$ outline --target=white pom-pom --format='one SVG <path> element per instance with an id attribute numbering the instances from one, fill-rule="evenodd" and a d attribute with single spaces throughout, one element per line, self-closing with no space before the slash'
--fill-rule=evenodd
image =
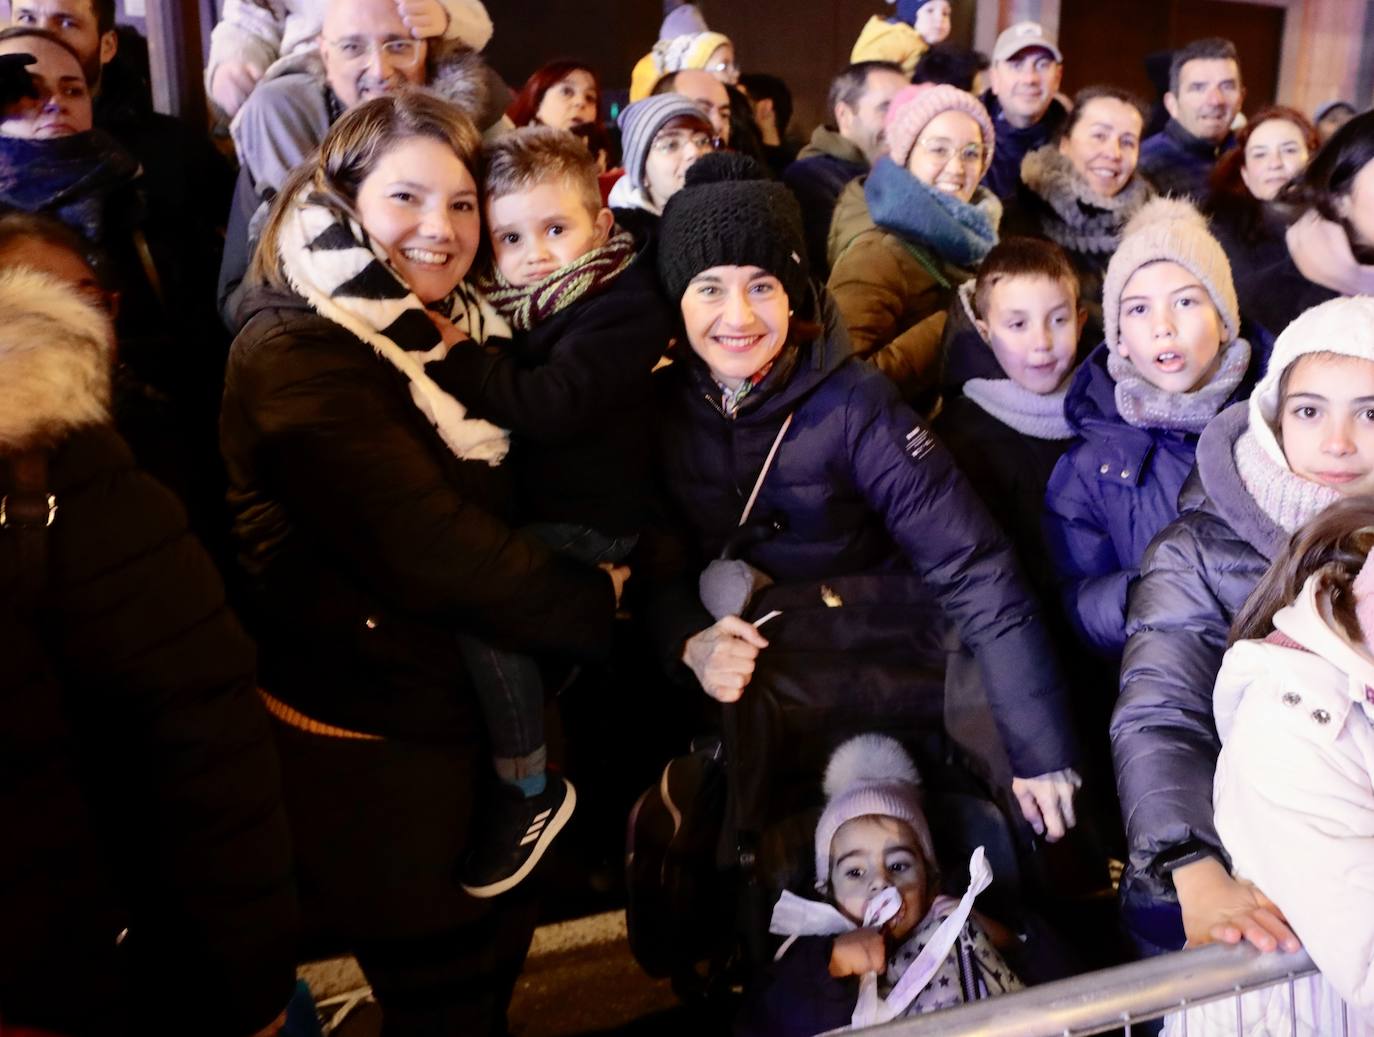
<path id="1" fill-rule="evenodd" d="M 899 782 L 915 785 L 920 785 L 920 776 L 912 759 L 900 743 L 890 736 L 881 734 L 863 734 L 850 739 L 839 746 L 832 755 L 826 769 L 823 787 L 827 799 L 832 799 L 858 785 Z"/>
<path id="2" fill-rule="evenodd" d="M 1195 206 L 1185 199 L 1168 197 L 1156 197 L 1145 203 L 1127 223 L 1123 231 L 1123 239 L 1139 232 L 1149 226 L 1160 223 L 1175 222 L 1187 222 L 1204 231 L 1208 231 L 1207 220 Z"/>

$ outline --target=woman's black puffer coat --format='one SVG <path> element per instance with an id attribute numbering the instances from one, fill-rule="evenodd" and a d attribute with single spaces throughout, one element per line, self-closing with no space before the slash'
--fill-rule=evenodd
<path id="1" fill-rule="evenodd" d="M 696 571 L 730 541 L 763 462 L 789 412 L 794 419 L 762 486 L 753 517 L 778 529 L 773 535 L 744 549 L 739 555 L 781 583 L 802 583 L 876 570 L 918 574 L 984 672 L 996 720 L 1017 776 L 1031 777 L 1076 764 L 1077 753 L 1060 674 L 1039 613 L 1010 546 L 944 448 L 883 375 L 853 357 L 846 332 L 825 295 L 823 336 L 782 352 L 770 373 L 728 419 L 719 408 L 720 393 L 700 359 L 685 350 L 662 380 L 660 443 L 663 472 L 676 511 L 685 518 L 696 553 Z M 684 608 L 663 643 L 677 646 L 712 622 L 699 604 Z"/>
<path id="2" fill-rule="evenodd" d="M 1196 848 L 1226 859 L 1213 822 L 1212 790 L 1219 744 L 1212 707 L 1212 693 L 1234 617 L 1288 539 L 1284 531 L 1265 515 L 1241 482 L 1234 461 L 1234 443 L 1248 425 L 1247 404 L 1241 401 L 1221 413 L 1204 429 L 1197 447 L 1196 468 L 1180 495 L 1181 514 L 1154 539 L 1143 558 L 1140 578 L 1130 594 L 1120 696 L 1110 726 L 1120 799 L 1129 840 L 1129 864 L 1122 895 L 1128 912 L 1177 920 L 1172 883 L 1161 865 Z M 1157 928 L 1146 936 L 1160 946 L 1170 945 Z M 1180 927 L 1173 932 L 1181 946 Z"/>
<path id="3" fill-rule="evenodd" d="M 37 554 L 23 553 L 11 520 L 0 528 L 0 912 L 0 1024 L 28 1025 L 73 1035 L 195 1033 L 240 1037 L 264 1027 L 285 1007 L 295 985 L 297 904 L 277 759 L 256 687 L 254 647 L 226 605 L 223 585 L 205 551 L 187 531 L 185 512 L 170 493 L 140 469 L 108 421 L 110 346 L 102 318 L 65 286 L 21 268 L 0 273 L 0 499 L 16 493 L 9 460 L 42 446 L 56 511 Z"/>
<path id="4" fill-rule="evenodd" d="M 316 720 L 358 731 L 463 745 L 480 730 L 455 635 L 463 630 L 519 651 L 593 658 L 609 650 L 614 610 L 612 583 L 604 573 L 555 553 L 502 521 L 510 490 L 504 470 L 456 458 L 415 405 L 403 376 L 362 341 L 289 294 L 263 294 L 252 301 L 254 312 L 233 344 L 220 431 L 242 561 L 251 581 L 265 688 Z"/>

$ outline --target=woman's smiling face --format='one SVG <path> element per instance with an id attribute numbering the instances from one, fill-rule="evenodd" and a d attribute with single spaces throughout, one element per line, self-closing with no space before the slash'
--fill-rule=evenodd
<path id="1" fill-rule="evenodd" d="M 778 355 L 786 340 L 789 328 L 790 306 L 787 295 L 778 279 L 760 268 L 741 266 L 716 266 L 700 272 L 690 282 L 680 303 L 685 330 L 691 347 L 706 363 L 717 383 L 735 388 L 756 374 Z"/>
<path id="2" fill-rule="evenodd" d="M 365 231 L 384 248 L 391 263 L 422 302 L 429 304 L 447 297 L 468 272 L 478 249 L 481 231 L 475 179 L 465 165 L 445 143 L 431 137 L 410 137 L 396 142 L 361 183 L 355 205 Z"/>

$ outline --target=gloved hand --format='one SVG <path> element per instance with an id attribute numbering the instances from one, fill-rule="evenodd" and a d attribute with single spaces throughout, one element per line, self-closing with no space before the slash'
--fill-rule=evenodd
<path id="1" fill-rule="evenodd" d="M 1083 781 L 1072 767 L 1031 778 L 1013 778 L 1012 789 L 1027 821 L 1038 834 L 1053 842 L 1063 837 L 1076 823 L 1074 807 L 1074 794 Z"/>
<path id="2" fill-rule="evenodd" d="M 35 64 L 37 60 L 33 55 L 24 53 L 0 54 L 0 109 L 7 109 L 19 100 L 26 98 L 37 98 L 40 94 L 28 70 L 28 66 Z"/>

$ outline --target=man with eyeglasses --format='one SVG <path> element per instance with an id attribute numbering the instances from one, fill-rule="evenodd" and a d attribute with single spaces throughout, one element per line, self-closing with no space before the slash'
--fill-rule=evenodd
<path id="1" fill-rule="evenodd" d="M 1062 77 L 1062 52 L 1038 23 L 1027 21 L 1012 25 L 1000 34 L 994 46 L 989 73 L 990 89 L 980 98 L 994 123 L 996 146 L 991 163 L 982 184 L 1004 201 L 1015 195 L 1021 182 L 1020 165 L 1026 154 L 1050 142 L 1067 116 L 1067 110 L 1056 97 Z"/>
<path id="2" fill-rule="evenodd" d="M 483 131 L 503 123 L 511 92 L 477 55 L 460 44 L 414 37 L 396 0 L 327 0 L 316 55 L 307 69 L 276 76 L 257 86 L 230 126 L 241 168 L 226 236 L 219 288 L 220 312 L 233 331 L 237 292 L 268 205 L 294 168 L 320 144 L 333 122 L 352 106 L 411 85 L 428 85 L 461 107 Z"/>

